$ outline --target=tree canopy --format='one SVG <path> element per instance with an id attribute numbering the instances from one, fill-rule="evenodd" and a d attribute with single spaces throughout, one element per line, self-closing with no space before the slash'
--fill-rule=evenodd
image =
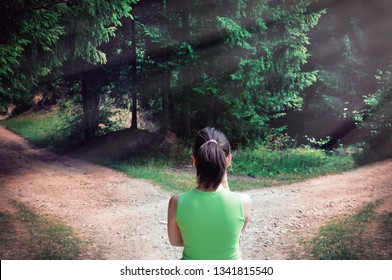
<path id="1" fill-rule="evenodd" d="M 267 134 L 289 130 L 293 135 L 301 129 L 284 115 L 292 117 L 294 113 L 307 119 L 301 123 L 312 122 L 314 126 L 326 116 L 342 123 L 348 119 L 352 124 L 365 107 L 369 106 L 370 95 L 376 92 L 377 84 L 374 77 L 377 69 L 385 69 L 387 64 L 380 65 L 382 61 L 390 61 L 391 57 L 373 61 L 375 47 L 368 41 L 377 39 L 374 30 L 369 27 L 370 18 L 382 10 L 391 11 L 385 0 L 377 0 L 373 6 L 366 1 L 348 1 L 344 2 L 301 0 L 270 0 L 266 1 L 246 0 L 189 1 L 159 0 L 148 1 L 126 0 L 105 1 L 101 0 L 59 0 L 5 0 L 0 15 L 0 23 L 3 30 L 0 36 L 0 103 L 3 109 L 12 103 L 21 106 L 29 103 L 38 87 L 61 80 L 66 81 L 65 97 L 79 93 L 80 98 L 75 98 L 83 110 L 83 121 L 86 139 L 96 136 L 106 105 L 128 108 L 132 112 L 133 128 L 137 127 L 137 111 L 144 111 L 158 122 L 161 130 L 170 130 L 181 136 L 189 136 L 204 126 L 216 126 L 228 134 L 235 143 L 250 143 L 265 138 Z M 333 129 L 324 133 L 333 133 Z"/>
<path id="2" fill-rule="evenodd" d="M 136 1 L 101 1 L 89 0 L 73 1 L 65 0 L 61 1 L 29 0 L 21 1 L 5 0 L 0 13 L 0 23 L 2 27 L 0 38 L 0 55 L 1 59 L 0 70 L 0 101 L 3 106 L 8 103 L 23 100 L 26 96 L 31 96 L 34 87 L 38 85 L 40 77 L 50 76 L 53 80 L 56 76 L 55 72 L 67 63 L 67 69 L 60 69 L 68 75 L 81 72 L 91 69 L 87 64 L 95 65 L 107 63 L 106 54 L 99 49 L 100 45 L 114 36 L 116 26 L 120 25 L 120 19 L 124 17 L 130 17 L 131 5 Z"/>

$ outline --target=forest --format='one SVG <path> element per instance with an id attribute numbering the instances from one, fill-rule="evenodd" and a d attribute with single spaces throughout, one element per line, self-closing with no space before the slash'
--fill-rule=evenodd
<path id="1" fill-rule="evenodd" d="M 96 0 L 5 0 L 1 9 L 0 22 L 2 29 L 0 36 L 0 114 L 16 116 L 32 108 L 58 108 L 58 114 L 67 121 L 58 131 L 78 144 L 108 133 L 129 128 L 163 132 L 171 131 L 182 139 L 190 139 L 201 127 L 214 126 L 225 132 L 235 147 L 253 146 L 266 143 L 279 148 L 288 148 L 305 144 L 329 150 L 344 145 L 353 145 L 376 160 L 392 156 L 391 133 L 392 126 L 391 91 L 392 83 L 391 64 L 392 58 L 391 3 L 386 0 L 367 1 L 363 0 L 319 1 L 313 0 L 270 0 L 266 1 L 244 0 L 184 1 L 152 0 L 116 0 L 112 1 Z"/>

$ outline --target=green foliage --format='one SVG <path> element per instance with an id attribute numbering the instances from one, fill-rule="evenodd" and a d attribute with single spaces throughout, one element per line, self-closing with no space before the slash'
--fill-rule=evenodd
<path id="1" fill-rule="evenodd" d="M 57 112 L 57 116 L 58 120 L 55 129 L 54 134 L 51 136 L 55 143 L 62 143 L 66 146 L 75 146 L 83 141 L 83 133 L 82 135 L 83 127 L 82 121 L 83 119 L 83 111 L 82 107 L 79 102 L 71 99 L 65 99 L 58 102 L 59 108 Z"/>
<path id="2" fill-rule="evenodd" d="M 2 28 L 4 27 L 0 36 L 0 55 L 1 59 L 0 70 L 0 103 L 5 104 L 31 98 L 30 94 L 38 82 L 39 77 L 51 74 L 57 68 L 63 66 L 64 62 L 79 59 L 91 64 L 106 63 L 106 54 L 97 48 L 103 43 L 109 41 L 110 36 L 114 36 L 115 27 L 120 25 L 120 17 L 130 17 L 131 5 L 137 2 L 132 0 L 104 1 L 98 1 L 86 0 L 69 2 L 69 1 L 48 2 L 43 0 L 37 1 L 14 1 L 8 0 L 3 3 L 3 8 L 0 15 Z M 69 69 L 65 72 L 74 71 Z"/>
<path id="3" fill-rule="evenodd" d="M 38 7 L 30 7 L 26 1 L 5 1 L 1 14 L 3 30 L 1 37 L 0 54 L 2 61 L 0 68 L 0 101 L 7 103 L 21 99 L 27 99 L 32 96 L 25 98 L 25 94 L 30 92 L 33 87 L 37 82 L 38 76 L 47 75 L 50 71 L 49 61 L 45 58 L 52 53 L 56 42 L 64 33 L 64 26 L 60 26 L 59 23 L 66 10 L 66 6 L 63 2 L 57 5 L 48 5 L 47 9 L 41 8 L 41 3 L 34 3 Z M 54 65 L 58 60 L 53 60 Z"/>
<path id="4" fill-rule="evenodd" d="M 289 3 L 282 1 L 276 1 L 267 6 L 263 3 L 255 6 L 252 11 L 246 10 L 248 18 L 258 18 L 258 25 L 247 27 L 248 33 L 242 31 L 241 26 L 237 26 L 231 21 L 220 21 L 229 34 L 230 43 L 237 40 L 237 49 L 247 50 L 240 58 L 238 66 L 230 76 L 233 82 L 231 88 L 226 88 L 227 94 L 221 99 L 230 113 L 225 115 L 226 120 L 222 126 L 232 124 L 230 128 L 244 135 L 251 135 L 250 140 L 253 133 L 261 135 L 268 122 L 272 119 L 282 116 L 287 108 L 302 108 L 302 91 L 316 81 L 317 71 L 303 71 L 302 67 L 310 57 L 306 47 L 310 44 L 307 32 L 316 25 L 323 12 L 306 13 L 307 1 Z M 260 19 L 266 18 L 267 13 L 274 21 L 270 24 L 260 25 Z M 229 44 L 227 48 L 233 48 L 233 44 Z M 233 134 L 234 139 L 241 136 Z"/>
<path id="5" fill-rule="evenodd" d="M 161 123 L 162 130 L 171 130 L 180 136 L 191 137 L 197 130 L 208 125 L 218 127 L 226 133 L 235 147 L 263 143 L 274 131 L 270 128 L 279 122 L 274 121 L 291 111 L 310 111 L 320 118 L 326 116 L 339 121 L 351 118 L 360 119 L 360 110 L 364 103 L 361 96 L 368 95 L 370 104 L 373 98 L 365 91 L 368 87 L 367 55 L 362 55 L 367 49 L 368 43 L 364 25 L 363 1 L 350 12 L 350 17 L 342 18 L 336 11 L 311 9 L 316 1 L 304 0 L 287 1 L 283 0 L 255 1 L 251 0 L 233 1 L 220 0 L 209 3 L 201 1 L 182 1 L 181 5 L 170 1 L 113 1 L 91 0 L 58 2 L 36 1 L 7 1 L 1 19 L 7 27 L 1 35 L 0 98 L 0 111 L 5 111 L 11 101 L 28 108 L 38 80 L 45 82 L 63 74 L 71 76 L 82 72 L 92 96 L 98 96 L 104 104 L 99 110 L 86 110 L 94 133 L 99 122 L 101 135 L 124 127 L 112 120 L 116 110 L 130 108 L 133 95 L 138 98 L 138 107 Z M 75 116 L 69 116 L 68 125 L 81 130 L 80 122 Z M 133 47 L 136 47 L 136 72 L 130 61 L 134 59 Z M 329 49 L 337 56 L 329 61 Z M 62 98 L 75 95 L 65 91 Z M 67 133 L 74 128 L 64 127 Z M 134 17 L 130 20 L 131 7 Z M 101 117 L 94 117 L 100 110 Z M 60 117 L 65 118 L 66 109 Z M 98 101 L 90 106 L 98 106 Z M 13 20 L 19 15 L 18 22 Z M 135 33 L 130 27 L 135 26 Z"/>
<path id="6" fill-rule="evenodd" d="M 392 66 L 389 66 L 386 71 L 379 70 L 376 76 L 378 83 L 378 88 L 375 93 L 364 96 L 364 102 L 367 106 L 367 108 L 361 111 L 357 120 L 361 128 L 367 130 L 368 134 L 366 138 L 366 142 L 364 146 L 366 152 L 357 159 L 360 163 L 366 163 L 374 161 L 386 159 L 392 156 L 392 95 Z"/>
<path id="7" fill-rule="evenodd" d="M 379 135 L 392 130 L 392 111 L 391 107 L 392 103 L 392 64 L 385 72 L 379 70 L 376 76 L 378 83 L 379 87 L 377 91 L 373 94 L 366 95 L 364 98 L 364 102 L 368 107 L 365 112 L 366 114 L 370 116 L 371 120 L 369 124 L 371 128 L 371 133 L 374 135 Z"/>
<path id="8" fill-rule="evenodd" d="M 236 46 L 243 49 L 255 52 L 257 50 L 249 44 L 246 40 L 252 37 L 252 34 L 246 28 L 242 26 L 233 19 L 229 18 L 221 17 L 217 17 L 218 26 L 218 30 L 223 30 L 227 32 L 228 34 L 227 38 L 225 39 L 225 43 L 228 43 L 229 47 L 233 47 Z"/>
<path id="9" fill-rule="evenodd" d="M 202 127 L 207 125 L 220 127 L 225 130 L 234 143 L 251 142 L 256 138 L 262 138 L 268 129 L 268 121 L 282 115 L 287 108 L 302 107 L 302 92 L 316 81 L 317 72 L 302 70 L 309 57 L 307 47 L 310 43 L 306 33 L 316 25 L 323 11 L 310 14 L 307 9 L 310 1 L 296 1 L 292 4 L 285 1 L 216 1 L 208 4 L 201 1 L 185 1 L 180 5 L 185 9 L 179 9 L 175 4 L 158 1 L 141 3 L 135 9 L 142 26 L 140 53 L 144 56 L 140 64 L 149 68 L 142 69 L 143 79 L 149 84 L 154 79 L 154 91 L 150 84 L 147 93 L 141 94 L 159 100 L 153 104 L 161 104 L 161 114 L 170 115 L 171 129 L 179 135 L 189 136 Z M 166 81 L 161 80 L 162 76 L 168 77 Z M 154 106 L 154 113 L 159 113 Z M 148 95 L 153 91 L 156 95 Z M 166 103 L 171 104 L 164 109 Z M 159 17 L 155 12 L 159 10 Z"/>
<path id="10" fill-rule="evenodd" d="M 331 140 L 331 138 L 330 136 L 324 137 L 326 138 L 318 139 L 318 140 L 313 137 L 308 137 L 306 134 L 305 137 L 309 143 L 313 146 L 320 148 L 326 144 Z"/>
<path id="11" fill-rule="evenodd" d="M 338 7 L 331 7 L 321 21 L 312 34 L 313 42 L 311 46 L 311 52 L 314 54 L 312 63 L 318 70 L 318 79 L 312 90 L 308 95 L 308 108 L 317 115 L 329 114 L 331 121 L 354 118 L 355 115 L 363 106 L 362 96 L 368 93 L 366 91 L 369 87 L 371 70 L 367 64 L 369 60 L 368 53 L 369 45 L 364 36 L 364 31 L 367 27 L 365 2 L 360 2 L 352 9 L 343 15 L 340 11 Z M 332 53 L 336 55 L 329 55 Z"/>

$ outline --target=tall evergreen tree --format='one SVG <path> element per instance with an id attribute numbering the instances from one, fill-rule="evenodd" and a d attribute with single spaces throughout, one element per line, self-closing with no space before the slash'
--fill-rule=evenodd
<path id="1" fill-rule="evenodd" d="M 2 63 L 0 68 L 1 80 L 0 90 L 1 100 L 3 104 L 17 101 L 32 93 L 32 89 L 37 85 L 39 77 L 50 77 L 45 80 L 55 77 L 55 70 L 60 68 L 64 75 L 71 75 L 80 74 L 82 79 L 82 92 L 84 99 L 86 134 L 87 139 L 95 134 L 96 119 L 95 112 L 99 99 L 92 88 L 92 77 L 97 77 L 88 72 L 97 70 L 98 66 L 107 62 L 105 53 L 98 49 L 101 44 L 109 41 L 110 37 L 114 35 L 116 28 L 120 23 L 121 17 L 130 17 L 131 7 L 137 0 L 97 1 L 90 0 L 72 1 L 47 1 L 43 0 L 27 1 L 11 1 L 7 0 L 1 12 L 1 24 L 5 30 L 1 36 L 0 52 Z"/>
<path id="2" fill-rule="evenodd" d="M 304 69 L 318 70 L 318 78 L 316 83 L 305 91 L 304 104 L 302 111 L 290 111 L 287 118 L 281 120 L 282 123 L 288 123 L 290 136 L 303 136 L 298 140 L 305 140 L 304 135 L 310 135 L 318 139 L 330 136 L 331 141 L 322 147 L 328 148 L 335 147 L 340 143 L 349 144 L 357 142 L 362 136 L 360 131 L 356 130 L 355 117 L 366 105 L 363 101 L 363 96 L 375 91 L 376 83 L 374 76 L 377 68 L 385 69 L 387 62 L 391 60 L 391 55 L 385 46 L 390 44 L 390 30 L 386 26 L 390 25 L 391 19 L 390 15 L 392 6 L 389 1 L 377 0 L 371 2 L 362 0 L 354 1 L 325 1 L 313 1 L 310 9 L 316 11 L 323 9 L 327 11 L 318 24 L 309 34 L 312 43 L 309 47 L 309 51 L 312 55 Z M 328 126 L 323 125 L 328 122 Z"/>
<path id="3" fill-rule="evenodd" d="M 306 48 L 309 44 L 307 33 L 317 22 L 322 12 L 309 13 L 307 9 L 310 1 L 240 1 L 220 0 L 218 1 L 161 1 L 160 15 L 165 10 L 164 20 L 158 20 L 153 24 L 158 30 L 155 40 L 161 42 L 161 48 L 154 48 L 158 53 L 166 55 L 150 56 L 154 62 L 169 70 L 172 86 L 170 91 L 173 95 L 174 111 L 171 116 L 173 128 L 177 133 L 187 135 L 205 125 L 218 125 L 225 128 L 237 139 L 258 135 L 266 127 L 269 120 L 277 116 L 287 108 L 301 106 L 301 94 L 304 89 L 315 81 L 316 72 L 304 71 L 300 68 L 305 64 L 309 56 Z M 156 15 L 150 14 L 150 18 L 160 18 Z M 162 57 L 166 59 L 163 64 Z"/>

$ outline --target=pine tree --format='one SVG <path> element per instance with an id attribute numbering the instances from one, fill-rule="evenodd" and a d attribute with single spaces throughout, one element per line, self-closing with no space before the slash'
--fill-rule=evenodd
<path id="1" fill-rule="evenodd" d="M 0 17 L 5 30 L 0 37 L 0 52 L 1 58 L 0 75 L 0 100 L 4 106 L 11 102 L 19 102 L 32 94 L 34 87 L 40 82 L 45 82 L 56 77 L 59 69 L 66 76 L 80 74 L 82 79 L 82 94 L 84 98 L 86 137 L 89 138 L 95 135 L 97 120 L 96 114 L 99 97 L 91 87 L 92 80 L 94 76 L 92 71 L 97 71 L 98 66 L 107 63 L 106 54 L 99 49 L 100 44 L 107 43 L 115 33 L 116 27 L 121 24 L 120 19 L 124 17 L 130 17 L 131 7 L 137 0 L 128 0 L 106 1 L 102 0 L 60 1 L 47 1 L 43 0 L 29 1 L 15 1 L 7 0 L 4 4 Z"/>

